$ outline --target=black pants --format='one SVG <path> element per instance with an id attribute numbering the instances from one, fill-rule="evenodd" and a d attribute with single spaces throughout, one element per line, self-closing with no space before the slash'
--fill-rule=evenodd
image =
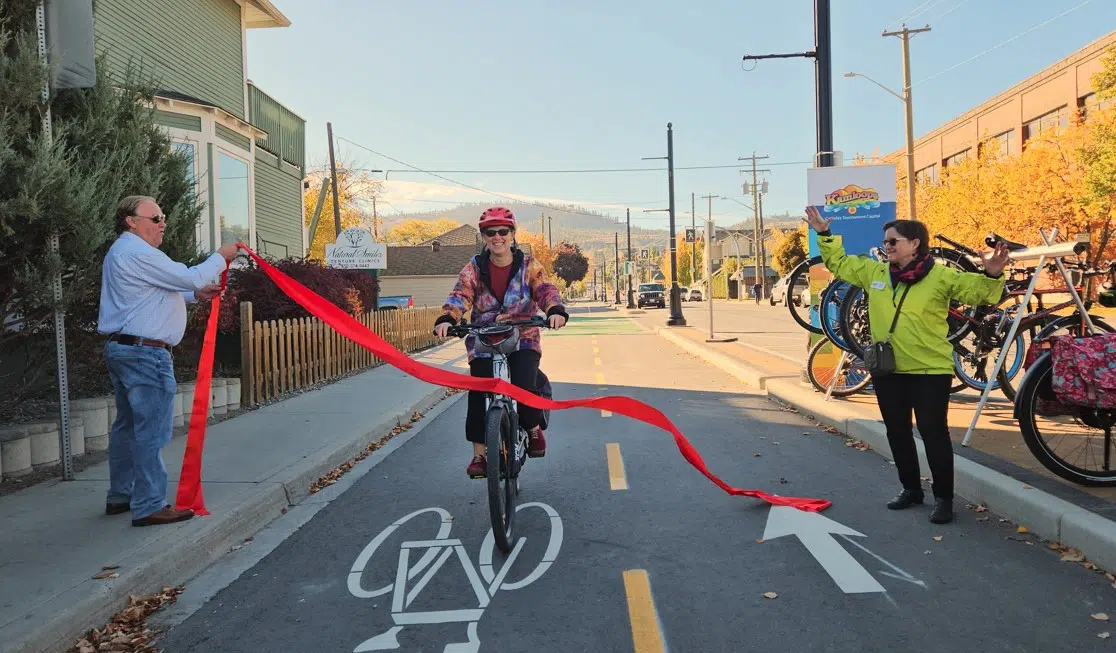
<path id="1" fill-rule="evenodd" d="M 518 387 L 535 392 L 536 377 L 542 355 L 533 350 L 521 350 L 512 353 L 507 358 L 511 382 Z M 466 437 L 470 442 L 481 443 L 485 442 L 485 431 L 486 393 L 473 391 L 469 391 L 466 424 Z M 520 426 L 528 431 L 541 423 L 539 410 L 521 403 L 517 407 Z M 469 363 L 471 376 L 488 378 L 493 376 L 493 360 L 489 358 L 476 358 Z"/>
<path id="2" fill-rule="evenodd" d="M 919 463 L 912 427 L 912 410 L 924 445 L 933 481 L 933 493 L 936 498 L 953 499 L 953 451 L 948 429 L 948 407 L 953 379 L 952 375 L 894 374 L 873 385 L 882 417 L 886 426 L 888 439 L 901 484 L 905 489 L 916 490 L 921 487 Z"/>

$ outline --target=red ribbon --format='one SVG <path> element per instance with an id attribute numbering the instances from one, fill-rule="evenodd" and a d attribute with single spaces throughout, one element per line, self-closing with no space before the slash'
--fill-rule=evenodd
<path id="1" fill-rule="evenodd" d="M 556 401 L 541 397 L 497 378 L 482 378 L 465 375 L 422 364 L 399 351 L 344 311 L 272 266 L 247 247 L 240 243 L 240 248 L 247 252 L 284 293 L 310 313 L 332 327 L 341 335 L 351 340 L 397 368 L 425 382 L 445 387 L 503 394 L 534 408 L 556 410 L 580 407 L 611 411 L 651 425 L 671 433 L 682 456 L 696 469 L 729 495 L 754 497 L 773 505 L 788 506 L 811 512 L 821 512 L 831 505 L 830 501 L 822 499 L 787 497 L 730 486 L 710 471 L 697 451 L 671 421 L 658 409 L 626 396 L 614 396 Z M 197 430 L 191 422 L 179 491 L 179 508 L 200 506 L 202 511 L 200 480 L 201 447 L 204 440 L 205 418 Z M 208 408 L 209 375 L 212 371 L 213 344 L 215 336 L 218 299 L 214 297 L 214 305 L 207 328 L 198 374 L 194 414 L 198 411 L 199 402 L 204 402 L 202 416 Z M 203 383 L 203 371 L 206 392 L 204 398 L 199 398 Z"/>
<path id="2" fill-rule="evenodd" d="M 211 306 L 204 335 L 192 402 L 191 417 L 187 435 L 187 442 L 180 474 L 175 506 L 176 510 L 192 509 L 196 515 L 210 515 L 204 504 L 201 480 L 201 468 L 211 391 L 211 384 L 214 360 L 217 325 L 220 309 L 221 293 L 217 293 L 211 300 Z M 222 274 L 220 285 L 223 292 L 227 284 L 228 267 Z"/>

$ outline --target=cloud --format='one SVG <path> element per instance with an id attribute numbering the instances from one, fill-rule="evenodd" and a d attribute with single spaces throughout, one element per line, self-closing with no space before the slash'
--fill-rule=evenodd
<path id="1" fill-rule="evenodd" d="M 613 211 L 622 212 L 631 205 L 584 201 L 575 199 L 528 195 L 513 192 L 476 190 L 450 184 L 409 181 L 388 180 L 384 185 L 384 190 L 378 202 L 386 204 L 395 212 L 405 213 L 431 211 L 437 210 L 457 204 L 489 199 L 496 203 L 512 198 L 526 203 L 572 204 L 605 212 Z M 479 188 L 483 183 L 475 183 Z"/>

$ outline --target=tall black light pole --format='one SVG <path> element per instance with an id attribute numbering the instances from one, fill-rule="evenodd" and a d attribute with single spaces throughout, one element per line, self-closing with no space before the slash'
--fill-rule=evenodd
<path id="1" fill-rule="evenodd" d="M 677 253 L 675 211 L 675 197 L 673 159 L 673 138 L 672 123 L 667 124 L 667 147 L 668 151 L 666 157 L 644 157 L 644 160 L 660 159 L 667 159 L 668 166 L 669 208 L 664 210 L 669 212 L 669 246 L 671 271 L 670 312 L 667 322 L 667 326 L 686 326 L 686 321 L 681 311 L 680 300 L 680 290 L 677 283 Z M 661 212 L 665 209 L 648 209 L 643 212 Z"/>
<path id="2" fill-rule="evenodd" d="M 814 59 L 815 63 L 817 155 L 819 168 L 833 166 L 833 134 L 832 87 L 830 22 L 830 0 L 814 0 L 815 50 L 807 52 L 787 54 L 745 55 L 743 61 L 766 59 L 789 58 L 801 57 Z"/>
<path id="3" fill-rule="evenodd" d="M 632 272 L 631 268 L 633 260 L 632 256 L 631 241 L 630 218 L 630 209 L 626 209 L 627 233 L 627 260 L 629 268 L 628 273 L 627 308 L 632 309 L 636 308 L 634 301 L 632 279 Z"/>

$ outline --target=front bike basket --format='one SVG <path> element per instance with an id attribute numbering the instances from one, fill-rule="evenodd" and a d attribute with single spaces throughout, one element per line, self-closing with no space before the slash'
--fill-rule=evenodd
<path id="1" fill-rule="evenodd" d="M 477 337 L 475 349 L 479 353 L 510 355 L 518 349 L 520 334 L 518 327 L 498 324 L 494 324 L 477 329 L 475 333 Z"/>

